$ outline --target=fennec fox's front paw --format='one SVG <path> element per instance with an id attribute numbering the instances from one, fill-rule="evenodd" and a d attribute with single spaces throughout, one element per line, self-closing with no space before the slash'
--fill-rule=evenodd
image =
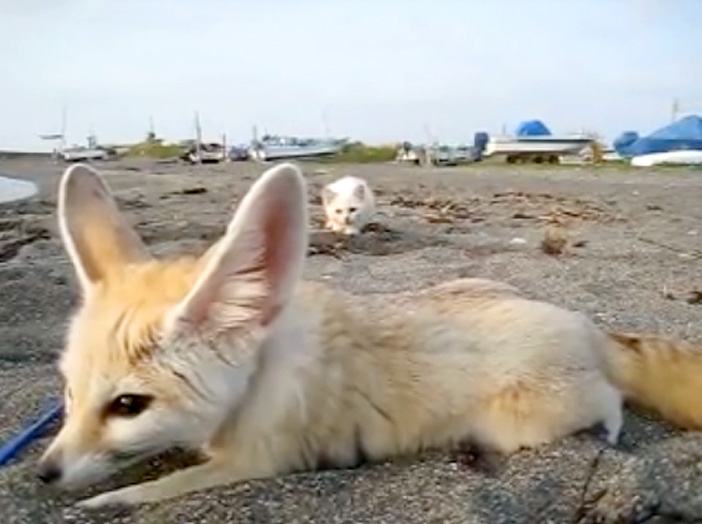
<path id="1" fill-rule="evenodd" d="M 83 508 L 97 508 L 112 505 L 124 505 L 128 506 L 161 501 L 196 491 L 246 480 L 271 476 L 271 472 L 262 469 L 245 471 L 240 467 L 229 462 L 210 459 L 208 463 L 181 470 L 156 480 L 133 485 L 104 493 L 78 502 L 77 506 Z"/>

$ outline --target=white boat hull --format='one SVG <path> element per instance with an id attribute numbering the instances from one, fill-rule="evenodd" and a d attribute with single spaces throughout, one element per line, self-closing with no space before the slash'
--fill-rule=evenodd
<path id="1" fill-rule="evenodd" d="M 637 156 L 631 159 L 631 165 L 638 167 L 650 167 L 656 165 L 702 165 L 702 150 L 682 150 L 659 153 L 655 153 Z"/>
<path id="2" fill-rule="evenodd" d="M 258 148 L 251 148 L 250 157 L 263 161 L 270 161 L 291 158 L 301 158 L 331 155 L 340 152 L 343 146 L 341 145 L 336 146 L 306 147 L 266 146 Z"/>
<path id="3" fill-rule="evenodd" d="M 498 155 L 537 154 L 550 154 L 557 155 L 578 153 L 589 144 L 593 141 L 588 137 L 556 137 L 550 136 L 528 137 L 493 137 L 488 140 L 484 153 L 485 156 Z"/>
<path id="4" fill-rule="evenodd" d="M 74 162 L 92 160 L 102 160 L 108 158 L 108 154 L 105 150 L 93 149 L 71 150 L 67 149 L 59 153 L 59 154 L 62 159 L 67 162 Z"/>

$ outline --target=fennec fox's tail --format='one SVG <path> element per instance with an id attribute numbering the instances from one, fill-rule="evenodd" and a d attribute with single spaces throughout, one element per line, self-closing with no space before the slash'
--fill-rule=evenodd
<path id="1" fill-rule="evenodd" d="M 640 335 L 628 333 L 608 333 L 612 342 L 607 349 L 608 373 L 610 379 L 629 401 L 654 411 L 670 422 L 685 429 L 695 429 L 702 430 L 702 346 L 696 346 L 686 342 L 669 340 L 653 335 Z"/>

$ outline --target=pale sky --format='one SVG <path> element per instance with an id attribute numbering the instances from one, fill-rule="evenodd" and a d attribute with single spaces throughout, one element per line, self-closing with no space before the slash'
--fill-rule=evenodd
<path id="1" fill-rule="evenodd" d="M 194 112 L 199 110 L 205 138 L 215 139 L 226 131 L 229 143 L 249 141 L 254 123 L 262 131 L 283 134 L 322 135 L 327 124 L 331 133 L 372 142 L 425 141 L 427 125 L 433 136 L 448 142 L 471 142 L 475 131 L 499 132 L 504 123 L 511 132 L 524 119 L 541 118 L 556 134 L 588 129 L 612 138 L 627 128 L 647 133 L 669 122 L 673 97 L 679 97 L 682 109 L 702 114 L 702 0 L 238 0 L 0 0 L 0 149 L 50 149 L 37 135 L 59 131 L 62 107 L 68 106 L 68 141 L 83 143 L 92 129 L 102 143 L 136 141 L 145 137 L 152 116 L 157 134 L 170 141 L 193 137 Z"/>

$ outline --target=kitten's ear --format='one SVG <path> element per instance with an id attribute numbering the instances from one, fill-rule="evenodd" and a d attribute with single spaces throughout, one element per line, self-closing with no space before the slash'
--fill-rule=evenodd
<path id="1" fill-rule="evenodd" d="M 120 212 L 114 199 L 107 185 L 102 178 L 93 168 L 83 164 L 76 164 L 65 170 L 60 183 L 58 198 L 58 216 L 60 235 L 76 272 L 83 291 L 88 293 L 92 286 L 104 278 L 110 271 L 132 263 L 144 261 L 150 258 L 145 246 Z"/>
<path id="2" fill-rule="evenodd" d="M 256 181 L 241 202 L 224 236 L 207 256 L 204 269 L 188 295 L 175 309 L 171 318 L 172 326 L 192 331 L 193 328 L 214 335 L 241 329 L 248 331 L 267 325 L 274 320 L 287 303 L 301 274 L 308 241 L 307 222 L 306 184 L 300 170 L 292 164 L 285 163 L 268 170 Z"/>
<path id="3" fill-rule="evenodd" d="M 322 190 L 321 192 L 322 202 L 325 207 L 329 205 L 333 200 L 336 196 L 336 192 L 335 192 L 330 188 L 326 185 Z"/>
<path id="4" fill-rule="evenodd" d="M 362 184 L 358 184 L 354 189 L 353 193 L 355 197 L 362 200 L 365 199 L 365 195 L 366 191 L 365 190 L 365 186 Z"/>

